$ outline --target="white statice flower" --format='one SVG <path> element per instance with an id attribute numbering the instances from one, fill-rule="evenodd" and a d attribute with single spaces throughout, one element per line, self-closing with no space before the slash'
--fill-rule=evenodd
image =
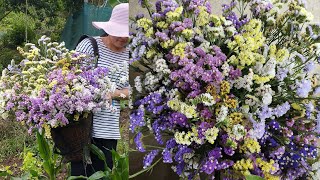
<path id="1" fill-rule="evenodd" d="M 227 107 L 223 105 L 222 105 L 220 109 L 220 111 L 216 119 L 218 121 L 216 122 L 221 122 L 225 120 L 228 114 L 228 107 Z"/>
<path id="2" fill-rule="evenodd" d="M 222 73 L 224 77 L 228 77 L 230 72 L 230 67 L 228 63 L 226 62 L 225 61 L 221 68 L 222 69 Z"/>
<path id="3" fill-rule="evenodd" d="M 236 81 L 235 79 L 234 87 L 238 89 L 244 88 L 245 89 L 250 92 L 252 91 L 251 85 L 252 87 L 253 83 L 253 78 L 254 74 L 252 69 L 250 67 L 249 72 L 249 74 L 244 76 L 245 77 L 239 77 Z"/>
<path id="4" fill-rule="evenodd" d="M 276 74 L 276 65 L 277 63 L 275 58 L 271 58 L 264 64 L 260 62 L 257 62 L 255 66 L 254 67 L 254 72 L 262 76 L 269 76 L 274 77 Z"/>
<path id="5" fill-rule="evenodd" d="M 235 27 L 233 26 L 228 26 L 230 27 L 226 27 L 225 30 L 229 36 L 231 36 L 235 35 L 235 34 L 237 31 Z M 228 21 L 226 22 L 230 22 L 232 21 Z"/>
<path id="6" fill-rule="evenodd" d="M 134 79 L 134 86 L 136 90 L 140 93 L 142 92 L 142 87 L 141 78 L 142 77 L 138 76 Z"/>
<path id="7" fill-rule="evenodd" d="M 119 81 L 119 83 L 124 84 L 126 84 L 128 81 L 128 76 L 122 76 Z"/>
<path id="8" fill-rule="evenodd" d="M 172 73 L 171 72 L 171 71 L 168 66 L 166 62 L 166 60 L 161 58 L 162 59 L 157 59 L 155 62 L 155 71 L 159 73 L 168 74 Z"/>
<path id="9" fill-rule="evenodd" d="M 236 124 L 238 125 L 234 125 L 232 129 L 232 132 L 235 137 L 236 140 L 239 140 L 245 136 L 246 132 L 245 127 L 240 124 Z"/>
<path id="10" fill-rule="evenodd" d="M 313 179 L 320 179 L 320 161 L 318 161 L 317 163 L 316 161 L 313 165 L 312 163 L 312 170 L 314 173 L 312 175 Z"/>
<path id="11" fill-rule="evenodd" d="M 264 106 L 265 104 L 267 106 L 271 104 L 272 102 L 272 95 L 270 93 L 266 93 L 262 98 L 262 102 Z"/>
<path id="12" fill-rule="evenodd" d="M 151 123 L 152 125 L 151 120 L 151 119 L 147 117 L 146 118 L 146 124 L 148 128 L 151 133 L 153 132 L 153 129 Z"/>
<path id="13" fill-rule="evenodd" d="M 172 89 L 171 88 L 167 94 L 167 96 L 169 99 L 173 99 L 177 98 L 178 100 L 179 96 L 179 90 L 176 88 Z"/>
<path id="14" fill-rule="evenodd" d="M 245 104 L 251 107 L 255 107 L 260 105 L 261 104 L 260 100 L 256 97 L 252 95 L 248 94 L 244 97 L 246 97 Z"/>
<path id="15" fill-rule="evenodd" d="M 162 86 L 156 91 L 155 92 L 155 93 L 164 94 L 166 92 L 166 88 L 163 86 Z"/>
<path id="16" fill-rule="evenodd" d="M 208 53 L 211 45 L 209 41 L 205 40 L 200 44 L 199 48 L 203 49 L 206 53 Z"/>
<path id="17" fill-rule="evenodd" d="M 201 94 L 199 97 L 202 103 L 207 106 L 211 106 L 216 103 L 216 102 L 213 97 L 210 93 L 203 93 L 205 94 Z"/>
<path id="18" fill-rule="evenodd" d="M 152 91 L 157 87 L 155 86 L 159 83 L 159 79 L 154 75 L 150 72 L 148 72 L 145 76 L 144 83 L 145 89 L 150 90 L 148 91 Z"/>
<path id="19" fill-rule="evenodd" d="M 205 137 L 210 144 L 214 144 L 215 141 L 218 135 L 219 131 L 219 129 L 215 127 L 213 127 L 211 128 L 206 130 L 204 134 L 205 136 Z"/>
<path id="20" fill-rule="evenodd" d="M 96 106 L 93 102 L 89 102 L 87 106 L 88 111 L 90 111 L 96 107 Z"/>
<path id="21" fill-rule="evenodd" d="M 192 133 L 190 132 L 185 133 L 184 131 L 182 132 L 176 132 L 174 135 L 175 140 L 177 144 L 187 145 L 187 146 L 191 145 L 192 141 Z"/>

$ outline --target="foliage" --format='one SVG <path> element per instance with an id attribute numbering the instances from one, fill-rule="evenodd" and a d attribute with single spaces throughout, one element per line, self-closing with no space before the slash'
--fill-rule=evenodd
<path id="1" fill-rule="evenodd" d="M 113 163 L 113 167 L 112 170 L 107 166 L 106 161 L 104 154 L 99 148 L 92 144 L 91 147 L 91 151 L 102 160 L 104 161 L 105 166 L 105 170 L 103 171 L 98 171 L 89 177 L 81 176 L 72 176 L 68 178 L 68 180 L 79 179 L 79 178 L 83 179 L 94 180 L 102 178 L 108 180 L 125 180 L 129 179 L 129 162 L 128 155 L 127 153 L 120 155 L 117 151 L 113 150 L 110 150 L 112 154 Z"/>
<path id="2" fill-rule="evenodd" d="M 230 179 L 241 179 L 250 174 L 267 179 L 305 179 L 314 177 L 315 173 L 319 174 L 319 164 L 315 165 L 319 160 L 320 104 L 320 60 L 320 24 L 311 24 L 313 15 L 305 9 L 305 4 L 297 0 L 274 1 L 266 0 L 235 0 L 228 4 L 223 5 L 222 15 L 213 14 L 210 2 L 206 0 L 158 0 L 152 7 L 148 0 L 140 0 L 140 5 L 148 10 L 151 18 L 140 13 L 134 17 L 132 25 L 134 29 L 129 47 L 131 66 L 138 67 L 143 66 L 148 70 L 134 79 L 133 110 L 130 116 L 130 130 L 136 133 L 134 139 L 138 152 L 149 152 L 143 159 L 144 169 L 148 170 L 162 158 L 164 163 L 172 164 L 174 170 L 181 178 L 191 179 L 200 174 L 205 174 L 212 179 L 222 177 Z M 159 147 L 143 144 L 144 131 L 152 132 Z M 163 156 L 153 163 L 159 153 Z M 171 137 L 166 140 L 165 135 Z"/>

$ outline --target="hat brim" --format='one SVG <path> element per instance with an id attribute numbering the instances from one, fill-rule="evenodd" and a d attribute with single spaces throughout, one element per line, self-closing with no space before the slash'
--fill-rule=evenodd
<path id="1" fill-rule="evenodd" d="M 103 29 L 106 33 L 112 36 L 121 37 L 129 37 L 129 27 L 126 25 L 116 23 L 108 21 L 109 22 L 92 22 L 92 24 L 95 28 L 99 29 Z"/>

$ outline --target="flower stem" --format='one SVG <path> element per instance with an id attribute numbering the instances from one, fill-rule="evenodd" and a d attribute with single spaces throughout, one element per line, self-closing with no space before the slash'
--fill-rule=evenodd
<path id="1" fill-rule="evenodd" d="M 149 167 L 138 172 L 134 174 L 129 176 L 129 179 L 131 179 L 147 171 L 151 169 L 158 163 L 159 163 L 162 158 L 163 157 L 160 158 L 153 164 Z"/>

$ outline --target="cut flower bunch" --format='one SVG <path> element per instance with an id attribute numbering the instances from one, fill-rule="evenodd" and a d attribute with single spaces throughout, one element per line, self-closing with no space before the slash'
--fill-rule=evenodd
<path id="1" fill-rule="evenodd" d="M 96 58 L 92 56 L 68 50 L 64 47 L 64 43 L 51 42 L 49 37 L 44 36 L 38 41 L 38 45 L 27 43 L 24 48 L 18 48 L 18 50 L 24 58 L 19 64 L 15 64 L 14 60 L 2 73 L 0 84 L 0 113 L 3 119 L 15 119 L 28 126 L 30 134 L 34 130 L 45 130 L 47 137 L 50 137 L 50 129 L 53 128 L 65 126 L 70 123 L 78 121 L 83 116 L 87 116 L 91 113 L 97 112 L 104 108 L 114 108 L 108 103 L 107 94 L 115 90 L 116 86 L 114 82 L 111 82 L 108 76 L 112 72 L 103 67 L 96 67 Z"/>
<path id="2" fill-rule="evenodd" d="M 320 179 L 318 145 L 320 126 L 320 111 L 319 107 L 320 89 L 319 79 L 320 47 L 320 26 L 311 23 L 313 16 L 305 8 L 305 4 L 297 0 L 237 0 L 223 6 L 223 15 L 213 15 L 210 2 L 203 0 L 157 0 L 154 7 L 146 0 L 139 0 L 140 5 L 148 10 L 150 17 L 140 14 L 133 18 L 132 26 L 135 30 L 132 34 L 130 48 L 131 52 L 130 57 L 131 66 L 137 69 L 143 67 L 145 72 L 134 79 L 133 98 L 133 110 L 130 116 L 130 130 L 135 133 L 134 140 L 139 151 L 148 152 L 143 161 L 145 168 L 150 168 L 159 153 L 162 162 L 172 164 L 173 170 L 183 179 L 192 179 L 202 173 L 211 178 L 242 179 L 248 175 L 255 175 L 267 179 Z M 142 142 L 148 131 L 152 133 L 160 147 L 150 146 Z"/>

